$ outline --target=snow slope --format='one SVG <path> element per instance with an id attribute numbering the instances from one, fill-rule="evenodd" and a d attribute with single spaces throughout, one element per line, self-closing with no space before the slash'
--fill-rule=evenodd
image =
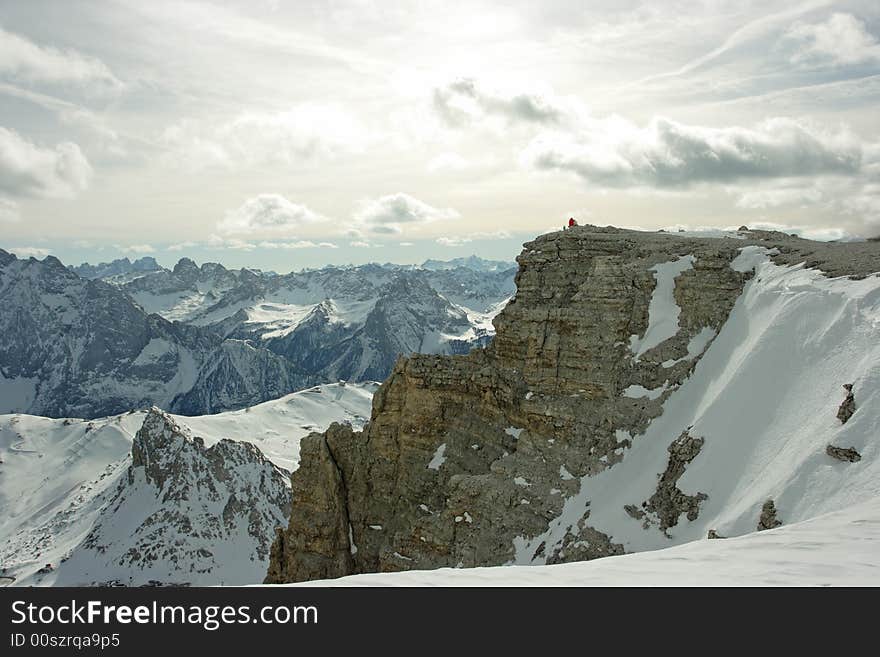
<path id="1" fill-rule="evenodd" d="M 750 586 L 880 586 L 880 500 L 875 499 L 847 509 L 776 529 L 725 540 L 701 540 L 660 550 L 608 557 L 592 561 L 540 566 L 511 566 L 370 574 L 296 584 L 292 586 Z"/>
<path id="2" fill-rule="evenodd" d="M 763 247 L 746 247 L 731 266 L 742 271 L 755 268 L 755 277 L 747 283 L 730 316 L 686 382 L 666 399 L 663 414 L 651 423 L 644 435 L 637 436 L 621 462 L 596 475 L 582 478 L 580 492 L 566 501 L 562 514 L 539 536 L 517 538 L 516 564 L 541 564 L 543 558 L 532 559 L 542 541 L 555 546 L 587 512 L 590 524 L 630 552 L 654 550 L 703 538 L 711 528 L 726 537 L 755 532 L 762 503 L 773 498 L 782 523 L 798 523 L 830 512 L 843 512 L 860 502 L 880 500 L 880 305 L 880 276 L 858 280 L 826 278 L 817 270 L 773 264 Z M 706 442 L 676 484 L 686 495 L 705 494 L 695 521 L 682 516 L 664 535 L 649 516 L 645 525 L 625 512 L 625 505 L 639 506 L 651 497 L 670 457 L 667 447 L 685 430 Z M 845 395 L 842 384 L 854 383 L 857 411 L 845 425 L 836 418 L 836 412 Z M 863 457 L 856 463 L 841 462 L 825 454 L 828 445 L 855 448 Z"/>
<path id="3" fill-rule="evenodd" d="M 132 443 L 146 416 L 144 410 L 95 420 L 57 419 L 24 415 L 0 415 L 0 544 L 0 576 L 13 576 L 18 583 L 50 585 L 57 573 L 38 575 L 37 571 L 49 562 L 55 566 L 77 549 L 102 515 L 120 480 L 126 476 L 131 460 Z M 372 395 L 378 384 L 325 385 L 299 392 L 243 410 L 198 417 L 171 416 L 179 424 L 202 438 L 208 448 L 225 438 L 252 443 L 278 466 L 290 471 L 297 466 L 300 439 L 311 431 L 324 430 L 331 422 L 350 422 L 357 429 L 369 418 Z"/>

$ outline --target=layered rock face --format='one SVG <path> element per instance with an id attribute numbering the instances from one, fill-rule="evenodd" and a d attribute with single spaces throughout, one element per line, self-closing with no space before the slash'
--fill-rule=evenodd
<path id="1" fill-rule="evenodd" d="M 662 409 L 663 400 L 686 378 L 729 314 L 748 276 L 729 266 L 749 240 L 688 238 L 590 227 L 546 235 L 526 245 L 518 262 L 517 295 L 495 321 L 497 336 L 489 348 L 453 357 L 416 355 L 400 360 L 374 398 L 372 420 L 361 434 L 339 424 L 303 440 L 301 466 L 293 477 L 293 509 L 288 529 L 277 532 L 267 582 L 298 581 L 366 572 L 511 563 L 517 537 L 540 535 L 562 511 L 565 498 L 576 492 L 580 476 L 599 473 L 617 462 L 631 442 Z M 548 563 L 594 558 L 624 551 L 589 525 L 588 514 L 561 542 L 536 548 Z M 679 459 L 669 490 L 695 453 Z M 700 497 L 685 499 L 688 513 L 698 513 Z M 657 515 L 664 505 L 658 497 L 643 514 Z"/>
<path id="2" fill-rule="evenodd" d="M 361 433 L 339 424 L 301 441 L 301 465 L 292 477 L 292 511 L 288 528 L 276 532 L 266 582 L 290 582 L 368 572 L 585 560 L 624 552 L 624 545 L 596 527 L 608 527 L 608 510 L 595 493 L 611 486 L 615 523 L 628 523 L 624 536 L 640 531 L 658 548 L 680 530 L 704 533 L 701 514 L 712 504 L 713 521 L 735 488 L 706 486 L 687 481 L 689 470 L 703 468 L 703 452 L 719 444 L 718 436 L 690 423 L 701 420 L 699 395 L 691 393 L 698 406 L 660 425 L 665 402 L 691 378 L 698 363 L 722 331 L 755 268 L 755 254 L 782 264 L 805 263 L 835 276 L 861 278 L 880 269 L 880 251 L 869 244 L 821 244 L 774 232 L 741 230 L 736 237 L 703 238 L 585 226 L 542 236 L 526 245 L 518 260 L 517 295 L 494 320 L 497 335 L 489 347 L 461 356 L 416 355 L 401 359 L 374 397 L 371 421 Z M 740 310 L 734 337 L 724 332 L 726 358 L 744 359 L 731 344 L 746 344 L 740 333 L 760 332 Z M 744 517 L 753 528 L 761 507 L 733 511 L 719 528 L 725 536 Z M 763 302 L 783 307 L 792 292 L 768 292 Z M 820 413 L 829 436 L 836 428 L 831 407 Z M 832 389 L 841 383 L 822 379 L 812 385 Z M 840 303 L 841 297 L 822 296 L 822 303 Z M 766 392 L 785 402 L 783 389 Z M 632 487 L 624 478 L 634 476 L 641 482 Z M 714 464 L 720 473 L 736 465 Z"/>

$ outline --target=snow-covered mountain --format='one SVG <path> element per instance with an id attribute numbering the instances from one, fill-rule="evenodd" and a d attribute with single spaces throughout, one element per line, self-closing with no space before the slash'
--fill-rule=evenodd
<path id="1" fill-rule="evenodd" d="M 490 272 L 452 266 L 442 271 L 374 264 L 355 267 L 331 267 L 277 276 L 250 269 L 230 270 L 215 262 L 198 265 L 184 257 L 170 270 L 159 267 L 152 258 L 66 268 L 55 258 L 21 259 L 0 250 L 0 412 L 30 412 L 55 417 L 98 417 L 153 405 L 194 416 L 255 404 L 316 383 L 348 380 L 385 379 L 398 356 L 416 352 L 454 355 L 488 343 L 494 333 L 492 319 L 513 294 L 515 269 Z"/>
<path id="2" fill-rule="evenodd" d="M 131 279 L 149 272 L 158 271 L 163 269 L 152 256 L 146 256 L 133 261 L 126 257 L 114 260 L 108 263 L 104 262 L 97 265 L 86 263 L 76 266 L 70 266 L 71 271 L 84 278 L 91 279 L 111 279 L 118 282 L 125 282 Z"/>
<path id="3" fill-rule="evenodd" d="M 417 274 L 398 274 L 375 292 L 376 298 L 361 303 L 360 313 L 347 309 L 328 299 L 314 306 L 292 330 L 263 338 L 267 348 L 282 355 L 305 371 L 318 373 L 322 380 L 376 380 L 385 378 L 399 355 L 413 353 L 466 353 L 483 338 L 490 335 L 484 326 L 476 326 L 467 310 L 451 303 L 428 285 L 424 277 Z"/>
<path id="4" fill-rule="evenodd" d="M 481 258 L 475 255 L 464 257 L 460 257 L 445 261 L 433 259 L 426 260 L 421 266 L 424 269 L 439 271 L 461 268 L 468 269 L 479 272 L 492 272 L 508 270 L 517 266 L 514 262 L 489 260 Z"/>
<path id="5" fill-rule="evenodd" d="M 193 413 L 205 413 L 245 406 L 277 397 L 310 384 L 311 379 L 287 360 L 259 346 L 222 338 L 212 331 L 173 322 L 139 308 L 120 288 L 101 281 L 83 279 L 50 256 L 41 261 L 32 258 L 21 260 L 0 249 L 0 412 L 24 412 L 57 417 L 98 417 L 152 405 Z"/>
<path id="6" fill-rule="evenodd" d="M 158 313 L 164 317 L 209 329 L 225 338 L 236 338 L 279 354 L 318 381 L 384 379 L 399 355 L 412 353 L 457 354 L 486 344 L 494 333 L 491 320 L 513 294 L 515 267 L 496 271 L 476 258 L 479 269 L 450 265 L 438 270 L 372 264 L 355 267 L 331 267 L 270 277 L 254 270 L 228 270 L 214 262 L 199 266 L 184 258 L 171 271 L 162 270 L 121 285 L 121 289 L 148 312 Z"/>
<path id="7" fill-rule="evenodd" d="M 287 472 L 297 466 L 300 439 L 311 431 L 322 430 L 335 420 L 361 427 L 369 415 L 374 383 L 358 385 L 326 384 L 247 409 L 201 417 L 174 416 L 156 409 L 91 420 L 55 419 L 17 414 L 0 416 L 0 558 L 0 579 L 17 585 L 166 584 L 230 584 L 262 582 L 275 527 L 285 524 L 290 501 Z"/>
<path id="8" fill-rule="evenodd" d="M 497 334 L 489 348 L 460 357 L 414 355 L 398 363 L 377 394 L 370 423 L 359 433 L 338 426 L 303 439 L 301 465 L 292 476 L 293 504 L 288 528 L 273 546 L 267 582 L 284 583 L 374 573 L 488 566 L 543 566 L 598 559 L 582 571 L 602 578 L 602 558 L 693 544 L 665 556 L 630 558 L 635 571 L 690 558 L 726 570 L 728 584 L 740 566 L 755 580 L 757 567 L 773 560 L 802 574 L 813 564 L 813 577 L 800 583 L 851 583 L 859 572 L 880 584 L 876 521 L 880 489 L 880 253 L 876 244 L 822 244 L 779 233 L 743 230 L 727 238 L 697 238 L 590 227 L 538 237 L 519 258 L 517 298 L 496 319 Z M 840 578 L 828 569 L 860 538 L 870 545 L 852 550 L 861 567 Z M 816 544 L 829 552 L 812 558 L 796 554 L 824 530 L 846 532 L 837 545 L 831 537 Z M 753 548 L 765 555 L 751 564 L 721 562 Z M 309 491 L 324 490 L 328 500 L 317 510 Z M 422 572 L 388 581 L 432 581 Z M 517 577 L 541 584 L 541 570 Z M 544 584 L 558 583 L 547 569 Z"/>

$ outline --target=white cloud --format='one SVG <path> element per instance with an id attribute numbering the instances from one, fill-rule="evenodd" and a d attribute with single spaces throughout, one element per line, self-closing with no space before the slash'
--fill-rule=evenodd
<path id="1" fill-rule="evenodd" d="M 166 128 L 159 141 L 169 149 L 166 159 L 189 170 L 217 167 L 235 169 L 274 164 L 290 165 L 310 160 L 317 157 L 328 157 L 361 151 L 369 141 L 369 133 L 354 115 L 339 105 L 316 103 L 304 103 L 284 112 L 269 113 L 246 112 L 227 120 L 184 119 Z"/>
<path id="2" fill-rule="evenodd" d="M 0 73 L 14 78 L 32 82 L 69 83 L 99 85 L 110 90 L 121 88 L 122 84 L 99 59 L 71 50 L 62 51 L 55 48 L 38 45 L 24 37 L 7 31 L 0 28 Z"/>
<path id="3" fill-rule="evenodd" d="M 750 229 L 767 230 L 778 231 L 790 234 L 794 234 L 807 239 L 822 241 L 833 241 L 837 240 L 846 241 L 850 241 L 857 238 L 846 230 L 837 228 L 818 226 L 809 226 L 793 225 L 762 221 L 757 222 L 750 222 L 748 225 Z"/>
<path id="4" fill-rule="evenodd" d="M 381 235 L 402 234 L 402 225 L 424 224 L 432 221 L 454 219 L 460 217 L 459 213 L 451 208 L 437 208 L 404 193 L 397 193 L 373 199 L 364 200 L 359 203 L 359 207 L 354 216 L 355 220 L 364 226 L 371 233 Z"/>
<path id="5" fill-rule="evenodd" d="M 786 37 L 798 42 L 799 48 L 790 59 L 797 64 L 829 64 L 837 66 L 853 65 L 871 61 L 880 62 L 880 43 L 867 29 L 864 22 L 852 15 L 843 13 L 834 13 L 827 21 L 813 24 L 798 23 L 787 32 Z"/>
<path id="6" fill-rule="evenodd" d="M 20 213 L 18 204 L 12 200 L 0 198 L 0 223 L 14 223 L 20 221 Z"/>
<path id="7" fill-rule="evenodd" d="M 0 93 L 26 101 L 56 114 L 59 122 L 63 125 L 66 133 L 71 128 L 84 128 L 92 138 L 90 146 L 99 148 L 104 154 L 120 157 L 127 155 L 127 150 L 119 134 L 108 123 L 106 117 L 74 103 L 59 98 L 34 91 L 0 81 Z"/>
<path id="8" fill-rule="evenodd" d="M 350 246 L 352 247 L 361 248 L 370 248 L 372 245 L 368 242 L 360 240 L 358 241 L 354 241 L 350 242 Z"/>
<path id="9" fill-rule="evenodd" d="M 136 254 L 141 255 L 146 254 L 155 253 L 155 249 L 151 245 L 147 244 L 137 244 L 121 247 L 119 247 L 122 252 L 128 254 Z"/>
<path id="10" fill-rule="evenodd" d="M 257 244 L 258 248 L 271 249 L 292 249 L 315 248 L 329 248 L 334 249 L 339 247 L 336 244 L 328 242 L 315 242 L 307 240 L 299 240 L 297 241 L 283 241 L 279 242 L 273 241 L 262 241 Z"/>
<path id="11" fill-rule="evenodd" d="M 472 233 L 467 236 L 463 236 L 441 237 L 436 239 L 436 242 L 442 246 L 453 247 L 461 246 L 474 241 L 482 240 L 505 239 L 511 239 L 510 233 L 502 230 L 491 232 L 478 232 Z"/>
<path id="12" fill-rule="evenodd" d="M 10 252 L 15 254 L 20 258 L 26 258 L 33 257 L 41 260 L 51 254 L 51 250 L 47 248 L 28 246 L 21 246 L 19 247 L 13 247 L 9 249 Z"/>
<path id="13" fill-rule="evenodd" d="M 247 200 L 238 209 L 226 213 L 225 217 L 218 225 L 219 231 L 228 234 L 267 232 L 287 232 L 298 229 L 303 226 L 324 222 L 326 218 L 314 212 L 304 205 L 293 203 L 279 194 L 261 194 Z"/>
<path id="14" fill-rule="evenodd" d="M 825 134 L 787 118 L 776 118 L 765 121 L 754 128 L 733 127 L 717 128 L 686 125 L 663 118 L 655 118 L 643 129 L 619 116 L 603 120 L 589 120 L 578 133 L 550 132 L 537 136 L 521 154 L 520 163 L 539 169 L 569 171 L 600 187 L 673 187 L 706 182 L 721 183 L 750 178 L 774 178 L 857 173 L 861 165 L 861 147 L 856 139 L 848 133 Z"/>
<path id="15" fill-rule="evenodd" d="M 198 243 L 191 241 L 187 241 L 169 245 L 166 249 L 167 251 L 172 252 L 177 252 L 192 248 L 198 246 Z"/>
<path id="16" fill-rule="evenodd" d="M 443 246 L 447 246 L 452 247 L 459 246 L 472 241 L 468 238 L 458 237 L 440 237 L 435 241 L 439 244 Z"/>
<path id="17" fill-rule="evenodd" d="M 326 241 L 316 242 L 309 240 L 263 240 L 256 242 L 216 235 L 212 235 L 203 246 L 214 249 L 226 249 L 250 252 L 258 249 L 277 250 L 290 250 L 316 248 L 329 249 L 337 249 L 338 245 Z M 175 245 L 167 250 L 182 250 Z M 190 242 L 183 245 L 200 246 L 196 243 Z"/>
<path id="18" fill-rule="evenodd" d="M 447 172 L 455 172 L 464 170 L 468 168 L 470 164 L 467 160 L 457 153 L 451 152 L 446 152 L 438 155 L 431 159 L 427 165 L 427 169 L 430 173 Z"/>
<path id="19" fill-rule="evenodd" d="M 251 242 L 237 238 L 222 237 L 212 233 L 206 243 L 206 247 L 214 249 L 224 249 L 239 250 L 249 252 L 257 249 L 256 245 Z"/>
<path id="20" fill-rule="evenodd" d="M 493 88 L 472 78 L 461 78 L 433 90 L 433 106 L 440 116 L 451 125 L 463 125 L 493 115 L 502 116 L 511 121 L 541 124 L 556 124 L 565 121 L 568 117 L 579 114 L 585 111 L 580 102 L 570 97 L 560 97 L 547 90 L 529 90 L 525 91 Z"/>
<path id="21" fill-rule="evenodd" d="M 793 188 L 763 189 L 744 191 L 739 197 L 736 203 L 737 207 L 748 209 L 765 209 L 778 207 L 786 205 L 807 205 L 819 203 L 823 198 L 822 191 L 815 187 L 795 187 Z"/>
<path id="22" fill-rule="evenodd" d="M 402 247 L 409 247 L 414 246 L 414 243 L 412 242 L 399 242 L 399 246 Z"/>
<path id="23" fill-rule="evenodd" d="M 53 198 L 70 198 L 87 188 L 92 176 L 92 168 L 78 146 L 70 142 L 59 143 L 53 148 L 44 148 L 26 140 L 16 132 L 0 127 L 0 192 L 4 192 L 12 196 Z"/>

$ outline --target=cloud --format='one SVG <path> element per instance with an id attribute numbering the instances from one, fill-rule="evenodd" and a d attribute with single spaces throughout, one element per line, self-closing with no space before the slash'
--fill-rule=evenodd
<path id="1" fill-rule="evenodd" d="M 71 198 L 87 188 L 92 176 L 92 168 L 77 144 L 66 142 L 59 143 L 53 148 L 44 148 L 28 141 L 12 130 L 0 127 L 0 191 L 12 196 L 44 198 Z"/>
<path id="2" fill-rule="evenodd" d="M 31 103 L 56 114 L 59 121 L 68 131 L 69 127 L 84 128 L 92 138 L 92 146 L 99 148 L 104 154 L 120 157 L 127 155 L 127 150 L 120 135 L 109 125 L 105 116 L 94 112 L 86 108 L 71 102 L 0 81 L 0 93 Z"/>
<path id="3" fill-rule="evenodd" d="M 507 135 L 511 128 L 521 126 L 527 129 L 536 127 L 540 128 L 563 127 L 575 124 L 584 116 L 588 115 L 588 109 L 576 96 L 559 96 L 549 89 L 530 89 L 496 88 L 471 78 L 461 78 L 445 85 L 434 88 L 432 98 L 433 109 L 443 122 L 450 126 L 459 128 L 473 124 L 486 128 L 498 135 Z"/>
<path id="4" fill-rule="evenodd" d="M 427 167 L 428 172 L 432 173 L 445 172 L 455 172 L 467 169 L 470 165 L 469 161 L 458 154 L 453 152 L 446 152 L 438 155 L 433 158 L 428 162 Z"/>
<path id="5" fill-rule="evenodd" d="M 790 234 L 794 234 L 807 239 L 819 241 L 851 241 L 858 238 L 844 229 L 820 226 L 816 227 L 793 225 L 770 222 L 760 222 L 755 222 L 749 223 L 749 228 L 753 229 L 778 231 Z"/>
<path id="6" fill-rule="evenodd" d="M 785 37 L 798 43 L 798 50 L 790 57 L 793 64 L 829 64 L 835 66 L 853 65 L 868 62 L 880 62 L 880 44 L 874 36 L 868 32 L 864 22 L 849 14 L 835 12 L 827 21 L 813 24 L 798 23 L 786 33 Z"/>
<path id="7" fill-rule="evenodd" d="M 225 218 L 217 224 L 220 231 L 227 234 L 234 234 L 264 232 L 287 232 L 298 229 L 303 226 L 324 222 L 326 218 L 314 212 L 304 205 L 293 203 L 279 194 L 261 194 L 245 201 L 238 209 L 226 213 Z"/>
<path id="8" fill-rule="evenodd" d="M 511 239 L 511 234 L 503 230 L 491 232 L 478 232 L 472 233 L 467 236 L 440 237 L 435 241 L 442 246 L 453 247 L 461 246 L 474 241 L 484 240 L 507 239 Z"/>
<path id="9" fill-rule="evenodd" d="M 362 248 L 370 248 L 372 245 L 368 242 L 361 240 L 357 241 L 353 241 L 349 243 L 351 247 Z"/>
<path id="10" fill-rule="evenodd" d="M 136 245 L 131 245 L 118 248 L 124 253 L 131 254 L 137 254 L 141 255 L 146 254 L 155 253 L 155 249 L 151 245 L 147 244 L 140 244 Z"/>
<path id="11" fill-rule="evenodd" d="M 304 103 L 283 112 L 246 112 L 226 120 L 184 119 L 166 128 L 159 141 L 169 150 L 165 158 L 189 171 L 215 167 L 234 169 L 265 165 L 290 165 L 321 157 L 330 157 L 361 151 L 369 141 L 369 133 L 349 111 L 336 104 Z"/>
<path id="12" fill-rule="evenodd" d="M 324 241 L 316 242 L 309 240 L 263 240 L 256 242 L 216 235 L 211 235 L 204 246 L 208 248 L 237 250 L 249 252 L 259 249 L 278 250 L 289 250 L 313 248 L 324 248 L 335 249 L 339 247 L 334 243 Z M 191 242 L 183 244 L 194 246 L 200 246 L 196 243 Z M 182 250 L 175 247 L 167 250 Z"/>
<path id="13" fill-rule="evenodd" d="M 257 249 L 256 245 L 251 242 L 237 238 L 224 237 L 214 234 L 212 234 L 205 244 L 206 248 L 217 249 L 224 249 L 239 250 L 249 252 Z"/>
<path id="14" fill-rule="evenodd" d="M 167 251 L 172 252 L 178 252 L 198 246 L 197 242 L 190 241 L 182 242 L 170 245 L 166 248 Z"/>
<path id="15" fill-rule="evenodd" d="M 19 247 L 13 247 L 8 250 L 21 258 L 26 258 L 33 257 L 41 260 L 51 254 L 51 250 L 47 248 L 30 246 L 21 246 Z"/>
<path id="16" fill-rule="evenodd" d="M 462 125 L 489 115 L 501 115 L 512 121 L 521 121 L 539 124 L 551 124 L 561 122 L 572 109 L 573 103 L 570 99 L 563 99 L 546 92 L 515 92 L 493 89 L 482 84 L 471 78 L 461 78 L 443 86 L 435 88 L 433 94 L 433 107 L 443 119 L 452 125 Z"/>
<path id="17" fill-rule="evenodd" d="M 30 82 L 71 83 L 82 85 L 98 85 L 103 88 L 113 90 L 124 86 L 99 59 L 71 50 L 59 50 L 55 48 L 37 45 L 23 36 L 9 32 L 0 28 L 0 74 Z"/>
<path id="18" fill-rule="evenodd" d="M 737 201 L 735 206 L 746 209 L 763 209 L 774 208 L 786 205 L 803 205 L 816 204 L 824 198 L 821 190 L 815 187 L 792 187 L 794 188 L 760 189 L 743 192 Z"/>
<path id="19" fill-rule="evenodd" d="M 577 133 L 549 132 L 535 137 L 520 155 L 521 164 L 539 169 L 569 171 L 600 187 L 683 187 L 695 183 L 722 183 L 745 179 L 800 177 L 828 174 L 852 175 L 860 171 L 862 151 L 858 141 L 848 133 L 822 134 L 788 118 L 770 119 L 753 128 L 734 127 L 716 128 L 687 125 L 656 117 L 643 129 L 619 116 L 601 120 L 590 119 Z"/>
<path id="20" fill-rule="evenodd" d="M 14 223 L 20 221 L 20 213 L 18 204 L 12 200 L 0 198 L 0 223 Z"/>
<path id="21" fill-rule="evenodd" d="M 409 247 L 414 246 L 414 243 L 412 242 L 399 242 L 399 246 L 402 247 Z"/>
<path id="22" fill-rule="evenodd" d="M 454 219 L 460 217 L 459 213 L 451 208 L 436 208 L 405 193 L 397 193 L 373 199 L 368 199 L 360 202 L 359 207 L 354 216 L 355 220 L 366 228 L 370 233 L 378 235 L 389 235 L 402 233 L 402 225 L 424 224 L 432 221 Z"/>
<path id="23" fill-rule="evenodd" d="M 258 248 L 271 249 L 292 249 L 315 248 L 328 248 L 335 249 L 339 247 L 336 244 L 328 242 L 321 242 L 317 243 L 307 240 L 300 240 L 296 241 L 283 241 L 279 242 L 271 241 L 262 241 L 257 244 Z"/>

